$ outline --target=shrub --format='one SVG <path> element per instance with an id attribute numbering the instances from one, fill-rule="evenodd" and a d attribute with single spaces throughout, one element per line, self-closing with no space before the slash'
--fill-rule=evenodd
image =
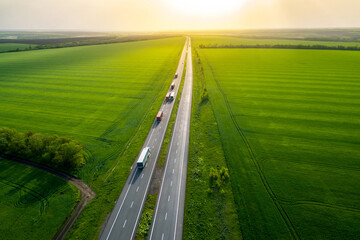
<path id="1" fill-rule="evenodd" d="M 201 104 L 207 102 L 209 98 L 208 93 L 206 88 L 204 88 L 202 93 L 201 96 Z"/>
<path id="2" fill-rule="evenodd" d="M 214 189 L 220 190 L 220 192 L 224 192 L 224 190 L 222 188 L 223 185 L 228 182 L 229 178 L 230 178 L 229 173 L 227 168 L 223 167 L 219 170 L 218 170 L 214 168 L 210 168 L 209 176 L 210 186 L 213 190 Z"/>
<path id="3" fill-rule="evenodd" d="M 228 169 L 224 167 L 222 167 L 220 171 L 220 174 L 222 181 L 226 182 L 228 181 L 230 177 Z"/>

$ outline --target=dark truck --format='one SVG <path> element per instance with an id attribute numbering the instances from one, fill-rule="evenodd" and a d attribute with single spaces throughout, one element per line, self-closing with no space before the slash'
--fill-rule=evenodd
<path id="1" fill-rule="evenodd" d="M 176 73 L 174 78 L 177 78 L 178 77 L 178 73 Z"/>

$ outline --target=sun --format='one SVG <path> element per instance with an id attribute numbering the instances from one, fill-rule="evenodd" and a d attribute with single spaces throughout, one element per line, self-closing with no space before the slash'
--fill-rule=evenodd
<path id="1" fill-rule="evenodd" d="M 245 2 L 247 0 L 169 0 L 171 5 L 175 10 L 192 15 L 203 15 L 207 16 L 214 15 L 219 15 L 224 14 L 238 10 Z"/>

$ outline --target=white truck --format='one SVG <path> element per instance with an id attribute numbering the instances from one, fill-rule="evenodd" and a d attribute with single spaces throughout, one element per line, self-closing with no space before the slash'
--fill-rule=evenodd
<path id="1" fill-rule="evenodd" d="M 149 147 L 145 147 L 142 151 L 138 159 L 137 163 L 137 167 L 141 169 L 145 167 L 147 160 L 150 156 L 151 154 L 150 149 Z"/>

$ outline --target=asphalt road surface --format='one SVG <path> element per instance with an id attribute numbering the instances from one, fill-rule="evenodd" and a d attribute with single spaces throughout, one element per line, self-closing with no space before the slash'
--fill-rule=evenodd
<path id="1" fill-rule="evenodd" d="M 188 40 L 187 38 L 176 73 L 179 75 L 175 80 L 175 89 L 174 87 L 175 96 L 173 101 L 164 101 L 160 109 L 164 112 L 163 118 L 161 122 L 154 121 L 143 147 L 150 147 L 151 154 L 144 169 L 137 169 L 136 164 L 137 158 L 135 159 L 129 176 L 110 216 L 101 234 L 100 239 L 105 240 L 122 239 L 120 240 L 134 239 L 138 225 L 148 191 L 151 180 L 162 144 L 174 104 L 181 80 L 183 72 Z"/>
<path id="2" fill-rule="evenodd" d="M 189 136 L 192 98 L 193 73 L 192 68 L 191 43 L 189 38 L 186 72 L 184 86 L 177 115 L 166 163 L 163 179 L 156 205 L 149 237 L 150 240 L 165 240 L 182 239 L 183 223 L 186 180 L 187 165 L 188 159 Z"/>

